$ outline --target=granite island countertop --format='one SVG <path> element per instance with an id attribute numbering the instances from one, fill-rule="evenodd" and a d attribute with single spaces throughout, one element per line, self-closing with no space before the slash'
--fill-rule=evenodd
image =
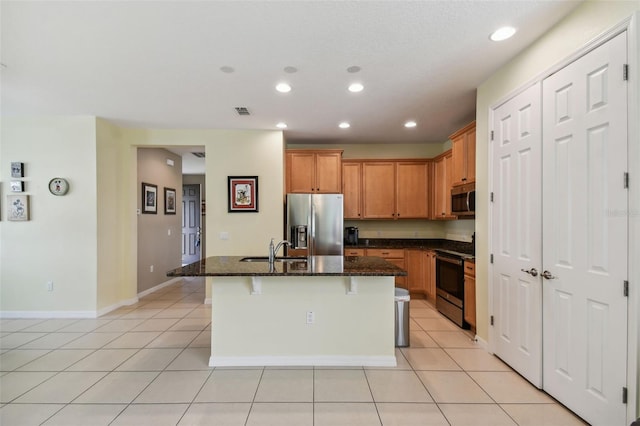
<path id="1" fill-rule="evenodd" d="M 268 262 L 250 262 L 240 261 L 246 256 L 214 256 L 167 272 L 167 277 L 194 276 L 407 276 L 407 272 L 397 266 L 378 257 L 364 256 L 360 257 L 346 256 L 312 256 L 306 261 L 284 262 L 276 261 L 272 267 Z"/>

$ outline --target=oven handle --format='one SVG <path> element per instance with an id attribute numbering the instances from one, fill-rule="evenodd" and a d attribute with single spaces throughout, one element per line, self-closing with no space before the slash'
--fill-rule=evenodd
<path id="1" fill-rule="evenodd" d="M 450 258 L 436 255 L 436 259 L 439 260 L 457 265 L 461 266 L 463 264 L 463 260 Z"/>

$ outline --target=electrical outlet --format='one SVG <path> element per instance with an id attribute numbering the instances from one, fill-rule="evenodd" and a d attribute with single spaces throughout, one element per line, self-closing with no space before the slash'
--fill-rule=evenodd
<path id="1" fill-rule="evenodd" d="M 220 240 L 228 240 L 229 238 L 229 233 L 225 231 L 221 232 L 220 232 L 219 236 Z"/>
<path id="2" fill-rule="evenodd" d="M 171 229 L 168 229 L 167 234 L 168 232 L 168 236 L 171 236 Z"/>
<path id="3" fill-rule="evenodd" d="M 315 315 L 313 311 L 308 311 L 306 315 L 306 323 L 309 324 L 314 324 L 315 320 Z"/>
<path id="4" fill-rule="evenodd" d="M 150 265 L 150 271 L 151 273 L 154 272 L 154 265 Z"/>
<path id="5" fill-rule="evenodd" d="M 47 291 L 53 291 L 53 281 L 47 281 L 46 284 Z"/>

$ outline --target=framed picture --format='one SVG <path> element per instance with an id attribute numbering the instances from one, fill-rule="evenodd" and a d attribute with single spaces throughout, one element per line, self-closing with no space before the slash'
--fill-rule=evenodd
<path id="1" fill-rule="evenodd" d="M 164 187 L 164 213 L 168 215 L 176 215 L 176 189 Z"/>
<path id="2" fill-rule="evenodd" d="M 258 176 L 228 176 L 228 212 L 258 212 Z"/>
<path id="3" fill-rule="evenodd" d="M 11 165 L 11 177 L 16 178 L 24 177 L 24 163 L 20 162 L 12 162 Z"/>
<path id="4" fill-rule="evenodd" d="M 7 195 L 7 216 L 9 221 L 29 221 L 29 195 Z"/>
<path id="5" fill-rule="evenodd" d="M 157 214 L 157 186 L 152 184 L 142 182 L 142 214 Z"/>
<path id="6" fill-rule="evenodd" d="M 10 183 L 11 191 L 14 192 L 24 192 L 24 182 L 22 181 L 11 181 Z"/>

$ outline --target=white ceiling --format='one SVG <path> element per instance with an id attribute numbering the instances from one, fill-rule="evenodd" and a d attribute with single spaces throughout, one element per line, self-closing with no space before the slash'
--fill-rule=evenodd
<path id="1" fill-rule="evenodd" d="M 475 117 L 475 89 L 488 77 L 577 6 L 581 1 L 477 1 L 181 1 L 1 1 L 1 106 L 3 115 L 31 114 L 97 115 L 124 127 L 183 128 L 274 129 L 277 122 L 284 121 L 290 126 L 284 132 L 287 143 L 408 143 L 445 141 L 449 134 Z M 512 39 L 499 43 L 489 41 L 488 34 L 503 24 L 519 29 Z M 288 81 L 294 89 L 288 94 L 277 93 L 273 87 L 280 81 Z M 348 83 L 361 81 L 366 89 L 356 94 L 347 92 Z M 238 116 L 234 110 L 238 105 L 249 108 L 251 116 Z M 410 118 L 418 123 L 417 128 L 405 129 L 402 124 Z M 346 131 L 336 127 L 344 119 L 352 124 Z M 361 72 L 349 73 L 346 68 L 360 66 Z M 284 67 L 296 67 L 297 73 L 287 73 Z M 222 67 L 233 67 L 234 73 L 222 72 Z"/>

